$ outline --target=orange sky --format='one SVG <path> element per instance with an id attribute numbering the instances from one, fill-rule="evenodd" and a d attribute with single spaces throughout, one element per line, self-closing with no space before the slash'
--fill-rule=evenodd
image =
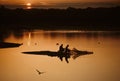
<path id="1" fill-rule="evenodd" d="M 20 8 L 18 7 L 23 8 L 28 8 L 26 9 L 35 8 L 63 8 L 72 7 L 79 8 L 94 7 L 105 7 L 116 6 L 120 5 L 120 0 L 0 0 L 0 5 L 4 5 L 9 8 Z M 29 2 L 30 6 L 27 5 Z M 91 2 L 93 3 L 90 3 Z"/>
<path id="2" fill-rule="evenodd" d="M 23 4 L 30 3 L 35 4 L 44 3 L 48 4 L 46 3 L 66 3 L 79 2 L 120 2 L 120 0 L 0 0 L 0 4 Z"/>

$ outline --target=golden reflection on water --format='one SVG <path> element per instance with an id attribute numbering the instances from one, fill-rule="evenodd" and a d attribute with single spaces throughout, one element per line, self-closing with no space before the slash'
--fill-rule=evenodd
<path id="1" fill-rule="evenodd" d="M 119 57 L 120 57 L 119 53 L 120 45 L 119 40 L 120 42 L 120 35 L 116 34 L 114 35 L 110 33 L 98 32 L 94 32 L 74 31 L 48 31 L 37 30 L 33 31 L 27 31 L 15 33 L 11 33 L 8 37 L 4 39 L 4 41 L 13 42 L 23 43 L 23 45 L 17 48 L 14 48 L 0 49 L 0 81 L 51 81 L 100 81 L 119 81 L 120 69 L 119 71 L 120 66 L 119 61 L 120 61 Z M 29 55 L 21 53 L 21 52 L 28 51 L 35 51 L 44 50 L 57 51 L 59 46 L 55 43 L 64 44 L 64 48 L 68 43 L 70 45 L 70 49 L 75 48 L 82 50 L 93 51 L 94 53 L 95 54 L 81 56 L 76 59 L 70 58 L 68 63 L 67 64 L 64 58 L 62 62 L 59 58 L 41 55 Z M 46 72 L 44 74 L 40 75 L 36 72 L 36 68 L 37 69 L 42 72 Z"/>

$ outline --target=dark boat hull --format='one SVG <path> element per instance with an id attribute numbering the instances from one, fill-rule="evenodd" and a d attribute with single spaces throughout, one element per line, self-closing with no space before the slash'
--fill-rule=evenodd
<path id="1" fill-rule="evenodd" d="M 2 42 L 0 42 L 0 48 L 7 48 L 18 47 L 22 45 L 23 44 L 14 43 Z"/>
<path id="2" fill-rule="evenodd" d="M 66 55 L 75 55 L 71 51 L 69 54 L 66 54 L 66 53 L 55 52 L 55 51 L 28 51 L 28 52 L 21 52 L 25 54 L 33 54 L 33 55 L 48 55 L 48 56 L 66 56 Z M 76 52 L 77 55 L 86 55 L 86 54 L 93 54 L 93 52 L 88 52 L 88 51 L 78 51 L 78 52 Z M 72 50 L 71 50 L 72 51 Z"/>
<path id="3" fill-rule="evenodd" d="M 28 54 L 41 55 L 43 55 L 54 56 L 58 56 L 60 53 L 59 52 L 49 51 L 31 51 L 27 52 L 23 52 L 21 53 Z M 64 53 L 60 54 L 63 55 L 63 54 Z"/>

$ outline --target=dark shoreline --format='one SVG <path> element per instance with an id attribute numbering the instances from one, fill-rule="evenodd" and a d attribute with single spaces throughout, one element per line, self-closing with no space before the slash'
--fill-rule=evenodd
<path id="1" fill-rule="evenodd" d="M 119 22 L 120 16 L 120 6 L 113 7 L 109 8 L 91 8 L 89 7 L 85 9 L 75 8 L 70 7 L 66 9 L 23 9 L 19 8 L 15 9 L 10 9 L 6 8 L 3 6 L 1 6 L 0 11 L 0 28 L 1 30 L 8 29 L 14 30 L 19 29 L 27 29 L 29 30 L 34 29 L 51 30 L 86 30 L 103 31 L 107 30 L 108 31 L 116 31 L 120 30 L 120 20 Z"/>

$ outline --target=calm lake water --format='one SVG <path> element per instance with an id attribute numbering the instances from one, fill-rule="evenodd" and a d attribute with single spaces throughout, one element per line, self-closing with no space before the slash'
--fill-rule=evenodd
<path id="1" fill-rule="evenodd" d="M 32 31 L 10 31 L 5 34 L 2 33 L 0 40 L 7 42 L 22 43 L 23 43 L 23 45 L 19 47 L 15 48 L 10 48 L 0 49 L 0 81 L 120 81 L 120 32 L 100 31 L 94 32 L 96 31 L 51 31 L 36 30 Z M 57 45 L 57 43 L 65 45 L 63 46 L 65 47 L 68 43 L 70 49 L 76 48 L 80 50 L 82 50 L 91 51 L 95 53 L 88 55 L 84 55 L 80 56 L 75 59 L 71 57 L 71 58 L 68 59 L 69 63 L 66 62 L 64 58 L 62 62 L 58 57 L 52 57 L 45 55 L 38 55 L 24 54 L 21 52 L 30 51 L 41 51 L 45 50 L 52 51 L 56 51 L 59 49 L 59 45 Z M 37 68 L 40 72 L 44 72 L 45 73 L 39 75 L 36 70 Z"/>

